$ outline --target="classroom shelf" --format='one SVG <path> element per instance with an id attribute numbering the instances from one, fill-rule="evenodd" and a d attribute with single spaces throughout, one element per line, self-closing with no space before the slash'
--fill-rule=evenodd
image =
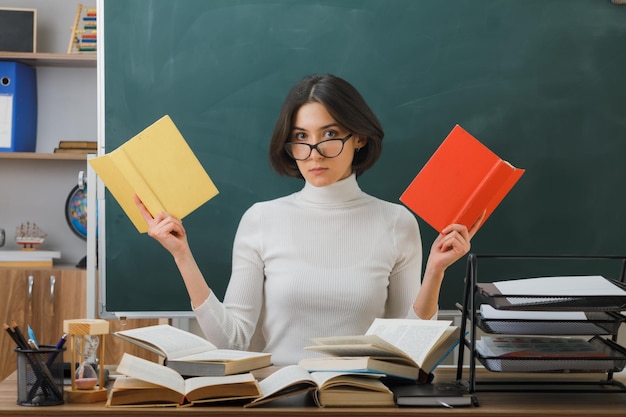
<path id="1" fill-rule="evenodd" d="M 39 66 L 68 67 L 74 67 L 95 68 L 97 64 L 97 58 L 95 53 L 72 54 L 52 53 L 29 53 L 7 52 L 0 52 L 0 60 L 8 60 L 17 61 L 28 65 Z"/>
<path id="2" fill-rule="evenodd" d="M 35 160 L 86 160 L 88 156 L 84 154 L 66 153 L 46 153 L 24 152 L 0 152 L 0 159 L 12 159 Z"/>

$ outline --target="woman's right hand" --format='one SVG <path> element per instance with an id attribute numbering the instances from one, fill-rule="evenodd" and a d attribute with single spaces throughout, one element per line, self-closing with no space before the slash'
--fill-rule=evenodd
<path id="1" fill-rule="evenodd" d="M 138 196 L 134 194 L 134 199 L 137 206 L 148 226 L 148 235 L 156 240 L 167 250 L 172 254 L 175 258 L 182 255 L 190 250 L 187 239 L 186 233 L 181 220 L 168 213 L 162 212 L 153 217 Z"/>

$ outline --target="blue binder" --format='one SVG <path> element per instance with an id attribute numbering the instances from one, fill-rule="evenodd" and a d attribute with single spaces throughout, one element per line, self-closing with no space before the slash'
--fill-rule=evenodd
<path id="1" fill-rule="evenodd" d="M 34 68 L 17 62 L 7 61 L 0 61 L 0 152 L 34 152 L 36 147 L 37 113 L 37 100 L 36 73 Z"/>

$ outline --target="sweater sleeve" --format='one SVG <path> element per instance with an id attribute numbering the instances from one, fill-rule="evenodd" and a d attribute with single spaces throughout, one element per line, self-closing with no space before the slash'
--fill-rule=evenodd
<path id="1" fill-rule="evenodd" d="M 414 319 L 418 318 L 413 309 L 413 303 L 421 287 L 422 249 L 420 230 L 416 218 L 405 208 L 400 206 L 394 228 L 394 249 L 396 253 L 396 263 L 393 268 L 389 280 L 388 297 L 386 307 L 386 316 L 392 318 L 409 318 Z"/>
<path id="2" fill-rule="evenodd" d="M 198 306 L 194 311 L 199 324 L 206 338 L 220 348 L 247 350 L 256 327 L 263 303 L 264 269 L 260 254 L 262 243 L 260 228 L 260 211 L 255 204 L 242 216 L 234 241 L 232 272 L 223 303 L 212 293 L 203 304 Z"/>

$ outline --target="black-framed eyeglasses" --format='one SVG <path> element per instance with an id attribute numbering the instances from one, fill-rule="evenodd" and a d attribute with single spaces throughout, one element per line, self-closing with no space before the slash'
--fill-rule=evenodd
<path id="1" fill-rule="evenodd" d="M 353 134 L 348 134 L 346 137 L 337 139 L 329 139 L 321 141 L 313 145 L 307 143 L 295 142 L 287 142 L 284 146 L 285 151 L 295 160 L 305 160 L 309 158 L 314 148 L 322 156 L 328 158 L 334 158 L 340 155 L 343 150 L 345 142 L 351 138 Z"/>

